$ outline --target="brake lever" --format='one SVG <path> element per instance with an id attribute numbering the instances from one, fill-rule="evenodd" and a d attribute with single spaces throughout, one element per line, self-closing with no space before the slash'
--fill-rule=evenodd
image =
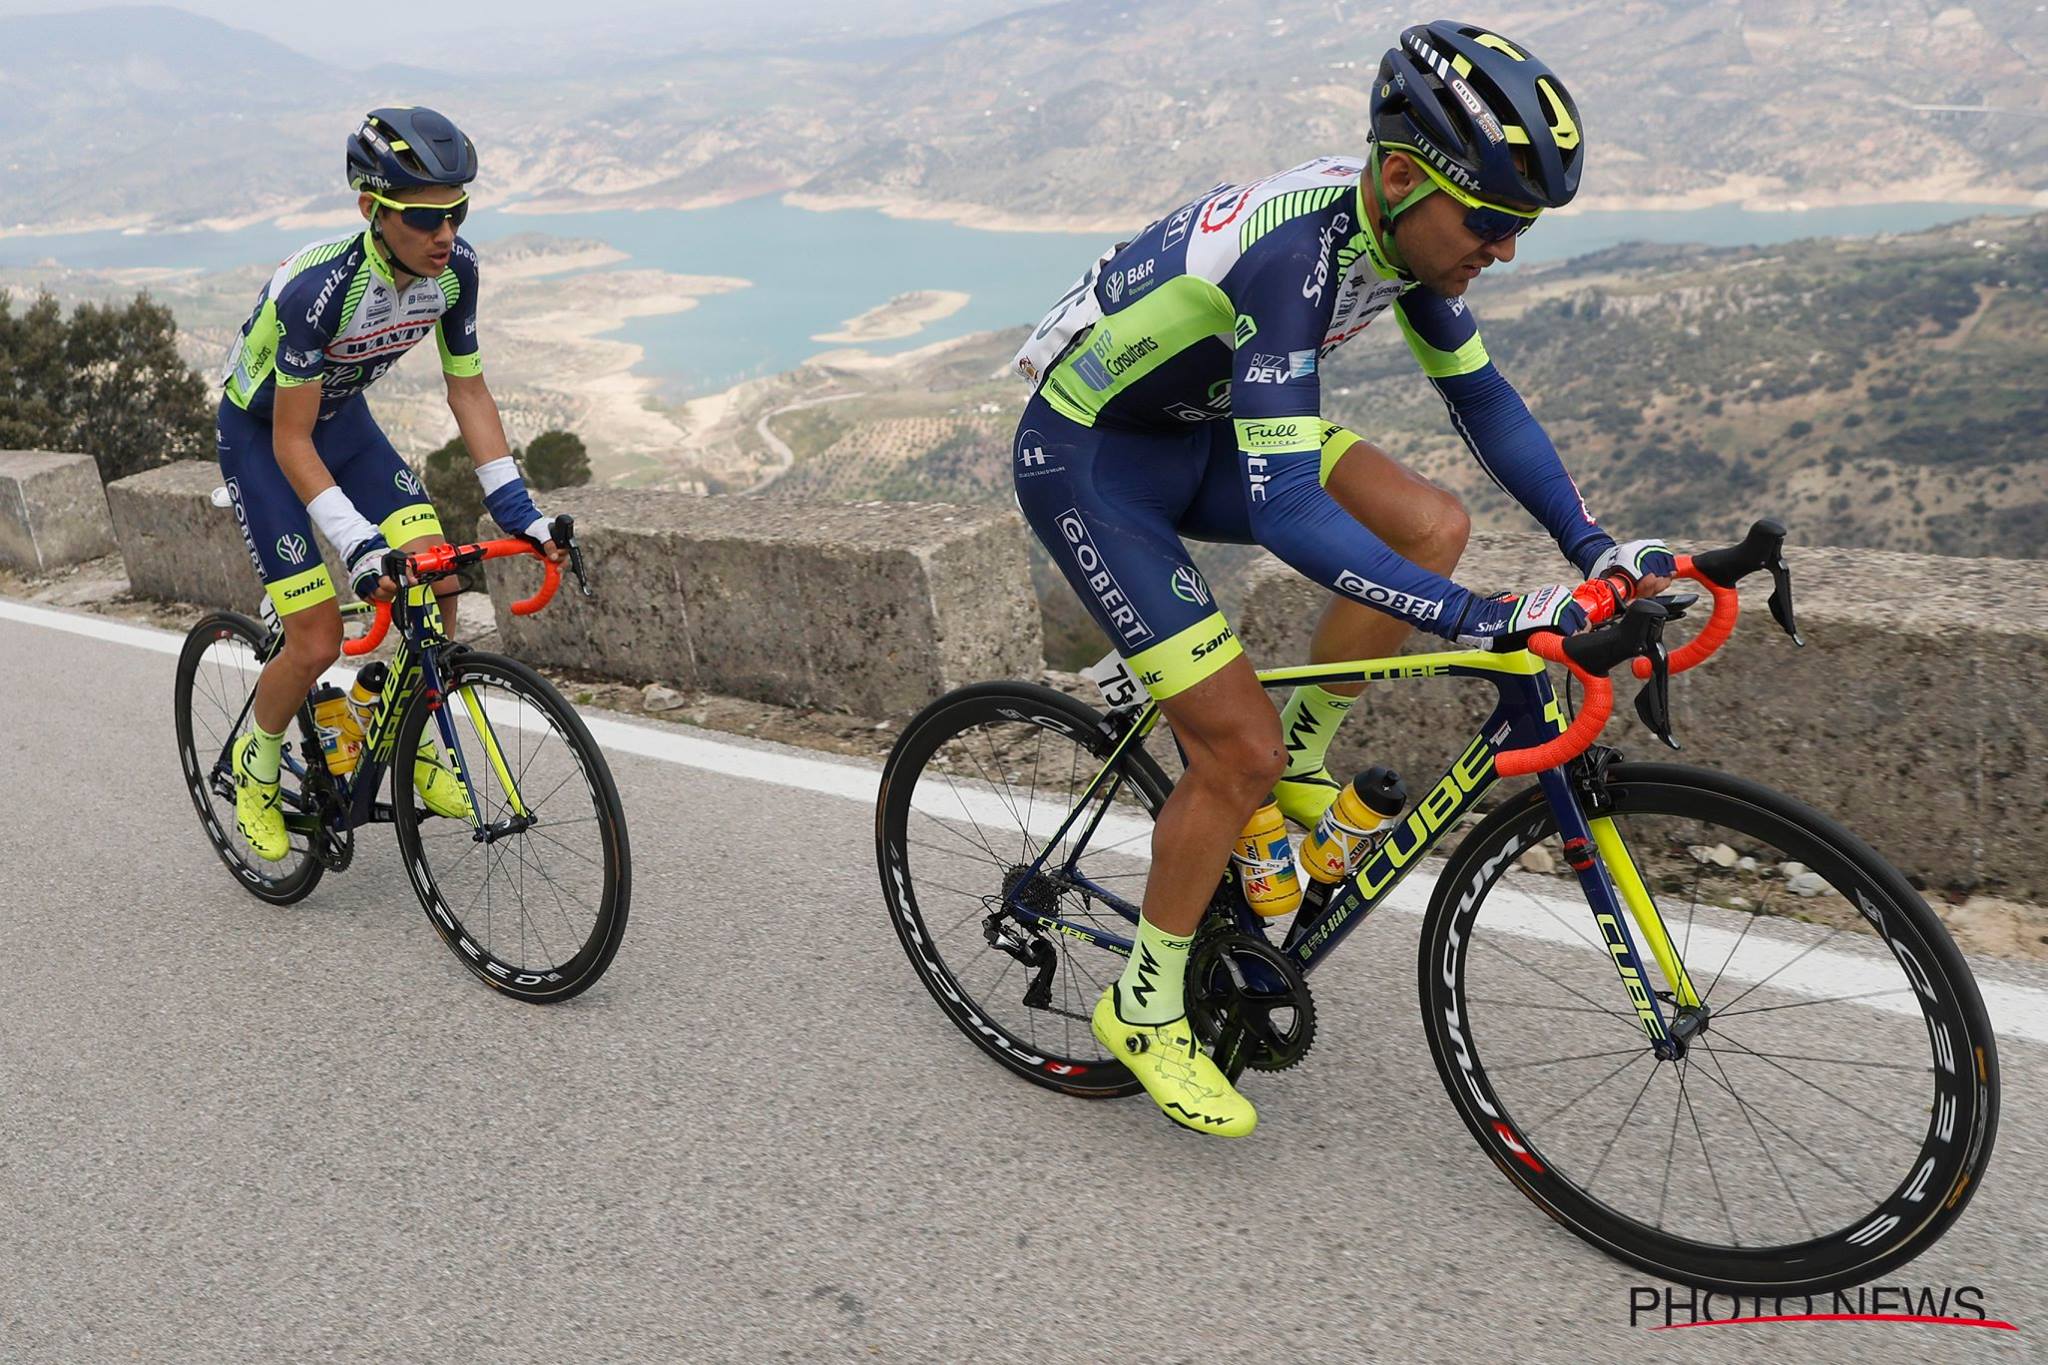
<path id="1" fill-rule="evenodd" d="M 1805 644 L 1796 626 L 1789 566 L 1781 554 L 1767 562 L 1766 566 L 1771 573 L 1774 587 L 1768 602 L 1771 615 L 1798 648 Z"/>
<path id="2" fill-rule="evenodd" d="M 550 537 L 556 545 L 567 552 L 571 571 L 577 582 L 580 594 L 587 599 L 594 599 L 596 595 L 592 586 L 586 563 L 580 545 L 575 539 L 573 516 L 565 513 L 556 517 L 550 527 Z"/>
<path id="3" fill-rule="evenodd" d="M 1661 639 L 1661 628 L 1647 640 L 1640 657 L 1648 658 L 1651 665 L 1651 675 L 1637 694 L 1635 708 L 1641 721 L 1657 738 L 1674 751 L 1682 749 L 1673 735 L 1669 698 L 1669 657 Z"/>

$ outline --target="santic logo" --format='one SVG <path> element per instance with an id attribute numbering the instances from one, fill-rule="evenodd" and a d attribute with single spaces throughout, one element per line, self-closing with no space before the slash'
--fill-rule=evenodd
<path id="1" fill-rule="evenodd" d="M 1197 605 L 1208 606 L 1211 602 L 1211 595 L 1204 580 L 1198 572 L 1189 566 L 1180 566 L 1172 573 L 1171 590 L 1177 598 Z"/>
<path id="2" fill-rule="evenodd" d="M 310 553 L 306 538 L 297 534 L 289 534 L 279 538 L 276 544 L 277 554 L 287 563 L 295 566 L 304 562 Z"/>
<path id="3" fill-rule="evenodd" d="M 424 490 L 418 478 L 410 469 L 401 469 L 393 475 L 393 482 L 399 492 L 414 496 L 421 496 Z"/>

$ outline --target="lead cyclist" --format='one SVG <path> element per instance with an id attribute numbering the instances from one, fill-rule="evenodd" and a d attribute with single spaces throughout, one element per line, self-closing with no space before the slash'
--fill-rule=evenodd
<path id="1" fill-rule="evenodd" d="M 217 417 L 217 454 L 245 541 L 284 632 L 284 648 L 265 665 L 254 693 L 251 731 L 233 745 L 238 827 L 260 858 L 278 862 L 290 851 L 278 793 L 283 734 L 310 688 L 339 655 L 343 629 L 333 584 L 311 538 L 315 523 L 340 554 L 358 598 L 390 601 L 398 588 L 380 569 L 386 550 L 415 551 L 447 542 L 422 485 L 376 424 L 362 392 L 430 332 L 436 336 L 450 410 L 476 465 L 488 509 L 505 532 L 539 542 L 550 561 L 561 558 L 511 456 L 498 408 L 484 380 L 476 333 L 478 273 L 476 252 L 457 234 L 479 164 L 473 144 L 452 122 L 429 108 L 373 110 L 347 142 L 347 175 L 366 228 L 308 246 L 286 260 L 267 282 L 230 355 Z M 430 728 L 414 761 L 414 786 L 428 810 L 458 819 L 470 814 L 465 784 L 434 753 Z M 444 630 L 453 631 L 458 584 L 451 577 L 435 585 Z"/>
<path id="2" fill-rule="evenodd" d="M 1323 156 L 1246 186 L 1220 185 L 1107 252 L 1034 331 L 1015 361 L 1035 391 L 1019 423 L 1012 466 L 1020 508 L 1085 605 L 1162 708 L 1186 756 L 1185 773 L 1158 814 L 1136 945 L 1120 977 L 1095 1006 L 1092 1030 L 1173 1120 L 1197 1131 L 1236 1138 L 1254 1130 L 1257 1114 L 1195 1042 L 1182 988 L 1188 949 L 1241 828 L 1269 798 L 1300 825 L 1313 825 L 1339 790 L 1325 767 L 1330 739 L 1364 684 L 1298 688 L 1277 714 L 1180 539 L 1259 544 L 1335 594 L 1312 638 L 1312 663 L 1392 655 L 1413 627 L 1477 648 L 1518 649 L 1535 630 L 1576 631 L 1587 623 L 1565 583 L 1498 597 L 1478 594 L 1451 580 L 1470 526 L 1460 501 L 1320 414 L 1319 362 L 1388 309 L 1470 450 L 1491 476 L 1541 522 L 1586 579 L 1616 575 L 1636 592 L 1661 592 L 1675 566 L 1661 540 L 1617 544 L 1596 522 L 1541 426 L 1490 360 L 1463 295 L 1484 269 L 1513 259 L 1518 235 L 1577 193 L 1584 156 L 1576 106 L 1556 76 L 1522 46 L 1475 25 L 1441 21 L 1404 30 L 1374 79 L 1367 157 Z"/>

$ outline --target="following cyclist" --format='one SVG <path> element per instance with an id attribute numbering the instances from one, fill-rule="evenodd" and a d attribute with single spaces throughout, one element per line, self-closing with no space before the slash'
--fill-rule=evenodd
<path id="1" fill-rule="evenodd" d="M 1470 526 L 1460 501 L 1320 415 L 1319 361 L 1388 309 L 1480 465 L 1542 523 L 1586 578 L 1617 573 L 1643 592 L 1660 591 L 1675 565 L 1660 541 L 1617 543 L 1597 525 L 1540 424 L 1490 360 L 1462 296 L 1484 268 L 1513 259 L 1518 234 L 1576 194 L 1584 157 L 1576 107 L 1555 74 L 1522 47 L 1478 26 L 1441 21 L 1407 29 L 1383 58 L 1371 97 L 1372 141 L 1366 159 L 1324 156 L 1246 186 L 1219 185 L 1108 252 L 1032 334 L 1016 363 L 1037 389 L 1020 419 L 1012 468 L 1020 508 L 1083 602 L 1163 709 L 1186 756 L 1185 773 L 1158 814 L 1136 945 L 1121 976 L 1095 1006 L 1093 1032 L 1174 1120 L 1199 1131 L 1242 1137 L 1257 1116 L 1197 1044 L 1185 1014 L 1183 976 L 1192 939 L 1246 820 L 1271 798 L 1296 822 L 1312 826 L 1339 791 L 1324 767 L 1331 736 L 1363 685 L 1297 688 L 1278 715 L 1179 538 L 1259 544 L 1336 594 L 1312 637 L 1312 663 L 1393 655 L 1413 627 L 1477 648 L 1517 649 L 1538 629 L 1570 633 L 1587 623 L 1566 584 L 1493 597 L 1451 581 Z"/>
<path id="2" fill-rule="evenodd" d="M 245 540 L 284 633 L 283 649 L 264 667 L 255 689 L 251 731 L 233 746 L 238 828 L 259 857 L 277 862 L 290 851 L 278 791 L 284 732 L 308 691 L 339 655 L 343 627 L 333 585 L 311 536 L 315 524 L 339 553 L 358 598 L 391 601 L 399 587 L 380 568 L 388 548 L 411 552 L 447 542 L 421 483 L 377 426 L 362 392 L 431 331 L 437 340 L 450 410 L 476 465 L 488 509 L 504 531 L 540 542 L 551 561 L 561 559 L 512 459 L 499 411 L 482 375 L 476 330 L 478 271 L 476 252 L 455 232 L 466 216 L 478 160 L 472 143 L 448 119 L 426 108 L 385 108 L 372 111 L 347 142 L 347 176 L 367 228 L 305 247 L 281 264 L 265 286 L 232 351 L 217 416 L 217 455 Z M 463 780 L 437 758 L 431 737 L 424 737 L 414 764 L 414 785 L 427 809 L 457 819 L 471 813 Z M 458 582 L 450 577 L 435 584 L 444 630 L 453 632 Z"/>

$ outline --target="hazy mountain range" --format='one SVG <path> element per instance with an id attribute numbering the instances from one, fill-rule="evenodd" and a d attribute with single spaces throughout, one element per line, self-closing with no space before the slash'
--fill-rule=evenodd
<path id="1" fill-rule="evenodd" d="M 682 205 L 770 190 L 1014 220 L 1145 218 L 1200 184 L 1263 173 L 1312 152 L 1362 144 L 1368 84 L 1379 54 L 1412 12 L 1359 0 L 1085 0 L 1023 8 L 995 0 L 912 5 L 895 0 L 854 28 L 773 10 L 755 24 L 731 15 L 720 29 L 645 15 L 582 46 L 563 38 L 554 61 L 501 37 L 482 49 L 506 54 L 480 75 L 476 50 L 444 40 L 388 49 L 406 64 L 355 66 L 353 48 L 324 60 L 182 10 L 142 6 L 0 20 L 0 225 L 167 225 L 331 208 L 340 176 L 340 141 L 352 120 L 377 103 L 434 102 L 473 131 L 486 154 L 481 197 L 596 206 Z M 1498 7 L 1471 14 L 1523 39 L 1569 80 L 1592 140 L 1586 195 L 1605 204 L 2002 198 L 2048 193 L 2048 14 L 2033 0 L 1771 0 L 1626 0 L 1617 3 Z"/>

